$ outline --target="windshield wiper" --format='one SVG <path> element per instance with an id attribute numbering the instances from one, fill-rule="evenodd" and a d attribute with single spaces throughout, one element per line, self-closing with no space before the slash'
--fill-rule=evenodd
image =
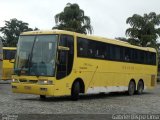
<path id="1" fill-rule="evenodd" d="M 26 71 L 28 71 L 29 67 L 30 55 L 31 54 L 29 54 L 27 59 L 25 63 L 22 67 L 21 66 L 19 70 L 18 68 L 18 74 L 20 77 L 22 70 L 23 70 L 25 69 L 23 68 L 27 68 L 27 70 L 26 69 L 25 70 Z"/>
<path id="2" fill-rule="evenodd" d="M 24 70 L 28 72 L 29 75 L 30 71 L 30 68 L 32 63 L 31 60 L 32 62 L 33 51 L 34 45 L 36 41 L 36 37 L 35 35 L 35 39 L 34 39 L 32 47 L 27 59 L 25 63 L 25 64 L 21 67 L 20 72 L 21 75 L 21 71 L 25 68 L 27 68 L 27 70 Z"/>

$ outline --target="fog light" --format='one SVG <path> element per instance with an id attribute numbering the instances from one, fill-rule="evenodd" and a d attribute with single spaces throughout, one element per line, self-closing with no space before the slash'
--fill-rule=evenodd
<path id="1" fill-rule="evenodd" d="M 51 80 L 38 80 L 38 84 L 42 84 L 49 85 L 53 84 L 53 81 Z"/>
<path id="2" fill-rule="evenodd" d="M 45 80 L 44 83 L 45 84 L 47 84 L 49 82 Z"/>
<path id="3" fill-rule="evenodd" d="M 49 80 L 48 79 L 48 84 L 53 84 L 53 81 Z"/>
<path id="4" fill-rule="evenodd" d="M 12 79 L 12 82 L 16 83 L 20 82 L 16 79 Z"/>

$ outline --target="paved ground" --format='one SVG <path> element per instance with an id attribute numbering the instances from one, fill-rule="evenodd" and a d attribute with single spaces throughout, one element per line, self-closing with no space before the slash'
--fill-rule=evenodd
<path id="1" fill-rule="evenodd" d="M 39 100 L 39 96 L 33 95 L 19 94 L 15 94 L 11 92 L 11 87 L 10 83 L 0 82 L 0 114 L 126 114 L 160 114 L 160 84 L 158 84 L 156 88 L 154 90 L 146 91 L 145 90 L 144 94 L 140 95 L 129 96 L 123 93 L 102 94 L 94 95 L 83 95 L 81 96 L 79 101 L 71 101 L 69 97 L 58 97 L 56 98 L 52 97 L 48 97 L 45 101 Z"/>

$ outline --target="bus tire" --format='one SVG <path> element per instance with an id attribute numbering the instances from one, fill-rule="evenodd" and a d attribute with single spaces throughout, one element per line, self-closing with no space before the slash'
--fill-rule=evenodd
<path id="1" fill-rule="evenodd" d="M 143 93 L 144 88 L 144 84 L 142 80 L 141 79 L 138 83 L 137 88 L 137 94 L 139 95 Z"/>
<path id="2" fill-rule="evenodd" d="M 128 87 L 128 93 L 130 96 L 134 94 L 135 92 L 135 82 L 132 80 L 131 80 Z"/>
<path id="3" fill-rule="evenodd" d="M 40 99 L 44 100 L 45 98 L 46 100 L 46 96 L 44 95 L 40 95 Z"/>
<path id="4" fill-rule="evenodd" d="M 80 83 L 78 81 L 74 83 L 72 87 L 71 95 L 71 99 L 74 101 L 78 100 L 79 99 L 80 87 Z"/>

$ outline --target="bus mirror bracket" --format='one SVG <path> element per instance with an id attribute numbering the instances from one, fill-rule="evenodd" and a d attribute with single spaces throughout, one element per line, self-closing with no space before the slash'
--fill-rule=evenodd
<path id="1" fill-rule="evenodd" d="M 71 50 L 68 48 L 70 47 L 59 46 L 58 45 L 58 50 L 67 51 Z"/>
<path id="2" fill-rule="evenodd" d="M 10 63 L 14 63 L 14 59 L 10 59 L 9 61 Z"/>

